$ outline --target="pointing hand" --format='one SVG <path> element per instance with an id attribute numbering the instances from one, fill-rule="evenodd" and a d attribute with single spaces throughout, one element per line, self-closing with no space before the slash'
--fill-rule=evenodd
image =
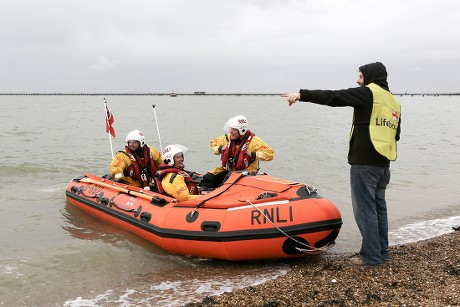
<path id="1" fill-rule="evenodd" d="M 282 94 L 281 97 L 286 97 L 289 104 L 289 106 L 290 106 L 296 102 L 296 101 L 300 100 L 300 93 L 291 93 L 289 94 Z"/>

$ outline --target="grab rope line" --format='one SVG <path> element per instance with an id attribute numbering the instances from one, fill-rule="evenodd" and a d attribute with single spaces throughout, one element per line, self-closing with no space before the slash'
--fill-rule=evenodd
<path id="1" fill-rule="evenodd" d="M 191 215 L 193 218 L 193 216 L 199 207 L 200 207 L 206 202 L 209 200 L 221 195 L 222 194 L 227 191 L 234 185 L 243 177 L 248 175 L 248 172 L 242 172 L 239 177 L 234 180 L 227 188 L 217 194 L 216 194 L 211 197 L 207 198 L 203 200 L 195 206 L 195 208 L 191 211 Z"/>
<path id="2" fill-rule="evenodd" d="M 275 228 L 288 238 L 301 245 L 306 247 L 307 248 L 294 247 L 299 251 L 305 253 L 311 253 L 319 251 L 323 251 L 335 244 L 328 243 L 328 244 L 324 246 L 319 248 L 310 246 L 310 245 L 304 243 L 299 241 L 293 237 L 289 235 L 273 223 L 270 218 L 265 215 L 262 211 L 249 200 L 244 200 L 259 211 Z"/>

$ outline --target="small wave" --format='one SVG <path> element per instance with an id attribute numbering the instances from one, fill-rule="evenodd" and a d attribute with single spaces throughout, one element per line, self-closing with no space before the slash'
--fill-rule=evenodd
<path id="1" fill-rule="evenodd" d="M 23 275 L 22 273 L 18 272 L 18 268 L 13 266 L 7 265 L 3 266 L 0 266 L 0 276 L 6 275 L 11 276 L 15 277 L 13 278 L 18 278 L 18 277 Z"/>
<path id="2" fill-rule="evenodd" d="M 65 191 L 66 187 L 62 184 L 56 184 L 53 186 L 48 186 L 39 188 L 35 191 L 37 191 L 41 193 L 50 193 L 54 195 L 55 194 Z"/>
<path id="3" fill-rule="evenodd" d="M 102 303 L 106 303 L 110 302 L 115 303 L 123 303 L 117 306 L 128 306 L 127 301 L 123 305 L 124 298 L 130 294 L 135 292 L 135 290 L 129 290 L 122 296 L 118 298 L 113 296 L 114 290 L 107 290 L 105 293 L 97 295 L 96 298 L 86 299 L 79 297 L 74 300 L 65 302 L 63 306 L 70 307 L 79 307 L 83 306 L 90 307 L 96 307 L 101 306 Z"/>
<path id="4" fill-rule="evenodd" d="M 0 169 L 0 176 L 12 176 L 17 175 L 32 174 L 47 173 L 51 171 L 48 167 L 46 167 L 39 165 L 27 163 L 22 163 L 18 165 L 3 165 Z"/>
<path id="5" fill-rule="evenodd" d="M 11 129 L 10 134 L 10 135 L 14 135 L 16 137 L 20 137 L 29 136 L 40 135 L 44 133 L 40 131 L 28 130 L 17 130 Z M 18 127 L 14 127 L 18 129 L 20 128 Z M 33 140 L 32 138 L 31 140 Z"/>
<path id="6" fill-rule="evenodd" d="M 208 279 L 204 279 L 196 278 L 188 280 L 166 280 L 159 283 L 143 286 L 145 287 L 136 287 L 136 290 L 130 289 L 126 289 L 120 292 L 116 290 L 108 290 L 101 294 L 97 295 L 92 298 L 85 298 L 79 297 L 75 299 L 66 301 L 63 305 L 67 307 L 82 306 L 95 306 L 115 304 L 119 306 L 145 305 L 154 306 L 181 306 L 187 303 L 201 300 L 208 296 L 219 295 L 226 292 L 232 291 L 246 287 L 261 284 L 286 274 L 290 270 L 288 265 L 283 264 L 276 267 L 266 267 L 262 269 L 252 270 L 230 277 L 216 277 Z"/>
<path id="7" fill-rule="evenodd" d="M 424 240 L 443 235 L 454 231 L 452 227 L 456 227 L 460 226 L 460 216 L 454 216 L 447 218 L 430 220 L 406 225 L 401 227 L 394 232 L 389 232 L 389 237 L 391 242 L 395 245 L 405 244 Z"/>

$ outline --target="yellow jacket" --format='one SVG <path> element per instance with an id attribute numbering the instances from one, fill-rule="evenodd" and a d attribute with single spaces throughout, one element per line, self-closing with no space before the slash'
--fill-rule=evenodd
<path id="1" fill-rule="evenodd" d="M 401 112 L 401 105 L 391 93 L 383 89 L 376 84 L 370 83 L 368 86 L 372 91 L 374 102 L 370 122 L 370 135 L 372 143 L 377 152 L 384 156 L 391 161 L 395 161 L 397 157 L 397 149 L 396 138 Z"/>
<path id="2" fill-rule="evenodd" d="M 126 153 L 125 149 L 122 153 L 122 151 L 117 152 L 110 164 L 110 171 L 111 177 L 118 180 L 122 178 L 127 184 L 139 187 L 142 187 L 140 182 L 131 178 L 127 173 L 127 169 L 132 163 L 132 161 Z M 157 168 L 157 170 L 162 162 L 162 157 L 160 152 L 153 147 L 149 147 L 151 156 L 154 161 Z"/>
<path id="3" fill-rule="evenodd" d="M 270 147 L 259 137 L 256 134 L 249 143 L 248 150 L 255 153 L 255 160 L 245 169 L 251 172 L 258 171 L 259 167 L 259 161 L 269 161 L 273 160 L 274 156 L 274 150 Z M 210 141 L 211 151 L 216 155 L 220 155 L 222 147 L 228 146 L 228 139 L 230 139 L 230 134 L 224 135 L 215 138 Z M 215 175 L 226 170 L 221 166 L 219 166 L 209 172 Z M 232 169 L 229 171 L 233 171 L 236 169 Z"/>
<path id="4" fill-rule="evenodd" d="M 193 195 L 189 193 L 189 190 L 186 184 L 183 176 L 177 173 L 169 173 L 164 176 L 161 182 L 163 188 L 166 193 L 175 198 L 179 202 L 190 200 L 200 196 L 201 195 Z M 172 183 L 170 181 L 171 177 L 175 174 L 176 175 Z"/>

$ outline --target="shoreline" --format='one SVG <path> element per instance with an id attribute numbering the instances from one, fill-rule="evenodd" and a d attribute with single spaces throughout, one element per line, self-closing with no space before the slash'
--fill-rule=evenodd
<path id="1" fill-rule="evenodd" d="M 350 263 L 348 259 L 352 254 L 331 255 L 325 254 L 290 260 L 288 263 L 291 269 L 287 274 L 262 284 L 224 293 L 220 295 L 207 297 L 201 301 L 186 304 L 187 307 L 212 306 L 345 306 L 460 306 L 460 230 L 426 240 L 400 245 L 390 246 L 390 259 L 379 267 L 357 266 Z"/>

